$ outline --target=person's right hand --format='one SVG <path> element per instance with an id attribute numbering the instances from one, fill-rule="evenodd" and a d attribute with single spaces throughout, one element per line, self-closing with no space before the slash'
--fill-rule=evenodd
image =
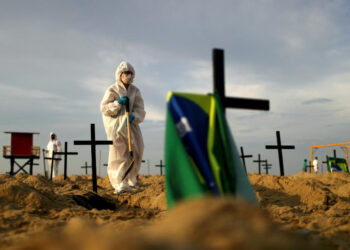
<path id="1" fill-rule="evenodd" d="M 117 100 L 119 104 L 124 105 L 126 105 L 127 100 L 127 96 L 123 96 Z"/>

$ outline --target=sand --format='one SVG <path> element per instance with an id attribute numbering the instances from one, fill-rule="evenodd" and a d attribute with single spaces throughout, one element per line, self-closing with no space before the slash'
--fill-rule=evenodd
<path id="1" fill-rule="evenodd" d="M 98 194 L 116 206 L 114 210 L 87 209 L 79 205 L 73 200 L 73 195 L 82 195 L 92 190 L 91 175 L 72 176 L 65 180 L 60 176 L 51 181 L 40 175 L 33 176 L 22 174 L 14 176 L 0 175 L 0 249 L 165 249 L 337 249 L 350 249 L 350 175 L 340 173 L 312 174 L 303 173 L 284 177 L 268 175 L 249 174 L 249 178 L 256 192 L 259 204 L 253 205 L 231 197 L 220 199 L 209 197 L 202 199 L 183 202 L 170 211 L 167 211 L 164 189 L 164 177 L 155 175 L 139 175 L 140 189 L 130 194 L 119 196 L 115 195 L 107 177 L 98 180 Z"/>

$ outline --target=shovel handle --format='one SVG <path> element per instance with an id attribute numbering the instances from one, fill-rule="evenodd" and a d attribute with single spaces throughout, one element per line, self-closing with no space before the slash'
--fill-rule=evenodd
<path id="1" fill-rule="evenodd" d="M 126 112 L 127 123 L 127 127 L 128 139 L 129 152 L 132 152 L 131 135 L 131 131 L 129 122 L 130 116 L 129 112 Z"/>
<path id="2" fill-rule="evenodd" d="M 129 151 L 132 155 L 132 150 L 131 135 L 130 122 L 129 124 L 130 118 L 130 110 L 129 103 L 129 99 L 127 96 L 126 101 L 126 113 L 127 125 L 128 141 Z"/>

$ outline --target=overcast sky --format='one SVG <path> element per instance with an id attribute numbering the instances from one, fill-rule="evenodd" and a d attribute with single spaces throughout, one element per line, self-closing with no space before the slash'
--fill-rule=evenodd
<path id="1" fill-rule="evenodd" d="M 282 1 L 266 0 L 244 1 L 112 1 L 34 0 L 28 1 L 0 0 L 0 145 L 10 145 L 10 136 L 3 131 L 32 131 L 41 133 L 33 138 L 35 146 L 46 147 L 51 130 L 56 132 L 59 140 L 68 142 L 69 150 L 79 152 L 79 156 L 70 156 L 69 161 L 69 173 L 84 173 L 79 167 L 90 159 L 88 146 L 73 146 L 73 140 L 89 138 L 90 123 L 95 123 L 97 140 L 106 139 L 99 108 L 100 102 L 107 87 L 115 82 L 114 75 L 116 68 L 122 60 L 128 60 L 136 70 L 135 85 L 141 90 L 145 103 L 146 119 L 141 126 L 145 142 L 144 159 L 150 161 L 152 173 L 160 172 L 153 165 L 158 164 L 164 153 L 164 144 L 166 97 L 168 91 L 203 93 L 212 92 L 212 48 L 221 48 L 225 50 L 225 65 L 226 95 L 233 96 L 270 99 L 270 111 L 227 110 L 227 116 L 231 130 L 238 147 L 243 146 L 246 153 L 255 156 L 247 160 L 248 172 L 257 172 L 257 165 L 251 161 L 257 159 L 258 152 L 272 164 L 272 174 L 279 174 L 277 150 L 265 150 L 266 144 L 276 144 L 275 130 L 280 130 L 283 144 L 295 145 L 296 150 L 284 150 L 285 174 L 293 174 L 300 171 L 304 158 L 310 157 L 310 146 L 350 141 L 349 127 L 350 123 L 350 2 L 346 0 L 294 0 Z M 323 162 L 326 155 L 333 155 L 333 148 L 317 150 L 316 154 Z M 9 160 L 0 158 L 0 174 L 9 171 Z M 107 163 L 108 147 L 99 145 L 103 163 Z M 39 166 L 35 167 L 35 173 L 42 172 L 42 158 Z M 339 147 L 336 154 L 344 157 L 344 153 Z M 100 174 L 105 176 L 106 170 L 102 167 Z M 147 168 L 143 167 L 142 172 L 146 174 Z"/>

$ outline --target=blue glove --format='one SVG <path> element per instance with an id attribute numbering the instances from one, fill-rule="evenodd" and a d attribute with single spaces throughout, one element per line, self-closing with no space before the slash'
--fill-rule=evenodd
<path id="1" fill-rule="evenodd" d="M 127 100 L 127 96 L 123 96 L 117 100 L 119 104 L 124 105 L 125 105 Z"/>
<path id="2" fill-rule="evenodd" d="M 129 117 L 129 123 L 131 124 L 134 119 L 135 119 L 135 115 L 134 114 L 130 114 Z M 125 120 L 125 123 L 127 127 L 127 120 Z"/>

